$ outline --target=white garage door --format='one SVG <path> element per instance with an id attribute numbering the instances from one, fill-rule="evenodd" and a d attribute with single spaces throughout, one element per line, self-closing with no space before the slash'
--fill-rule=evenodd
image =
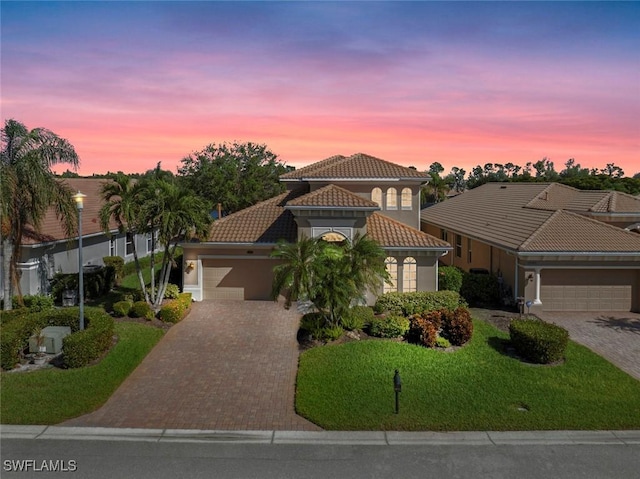
<path id="1" fill-rule="evenodd" d="M 545 311 L 630 311 L 632 303 L 632 285 L 561 285 L 547 286 L 541 285 L 541 296 L 542 306 Z"/>

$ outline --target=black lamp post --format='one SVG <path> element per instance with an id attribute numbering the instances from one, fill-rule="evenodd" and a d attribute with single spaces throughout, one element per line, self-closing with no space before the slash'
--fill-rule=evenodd
<path id="1" fill-rule="evenodd" d="M 79 279 L 79 329 L 84 331 L 84 297 L 83 274 L 83 257 L 82 234 L 82 221 L 83 201 L 86 196 L 79 191 L 72 197 L 76 200 L 78 215 L 78 245 Z"/>
<path id="2" fill-rule="evenodd" d="M 401 379 L 399 373 L 399 372 L 396 368 L 393 380 L 394 384 L 395 396 L 395 413 L 398 414 L 399 412 L 399 393 L 401 392 L 402 388 L 402 384 Z"/>

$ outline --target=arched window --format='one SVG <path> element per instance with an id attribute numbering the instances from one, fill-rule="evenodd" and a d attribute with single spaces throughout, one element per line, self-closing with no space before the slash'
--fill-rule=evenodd
<path id="1" fill-rule="evenodd" d="M 410 188 L 405 188 L 402 190 L 401 197 L 401 208 L 404 210 L 411 210 L 412 208 L 412 192 Z"/>
<path id="2" fill-rule="evenodd" d="M 386 195 L 386 209 L 389 210 L 396 210 L 397 208 L 397 191 L 395 188 L 391 187 L 392 188 L 388 188 Z"/>
<path id="3" fill-rule="evenodd" d="M 376 187 L 375 189 L 374 187 L 371 193 L 371 198 L 373 202 L 376 202 L 382 209 L 382 191 L 380 188 Z"/>
<path id="4" fill-rule="evenodd" d="M 402 288 L 403 292 L 413 292 L 417 291 L 417 263 L 414 257 L 406 257 L 403 262 L 403 283 Z"/>
<path id="5" fill-rule="evenodd" d="M 392 257 L 387 257 L 385 260 L 385 265 L 388 275 L 389 273 L 390 280 L 392 284 L 384 283 L 383 291 L 384 293 L 397 291 L 397 260 Z"/>

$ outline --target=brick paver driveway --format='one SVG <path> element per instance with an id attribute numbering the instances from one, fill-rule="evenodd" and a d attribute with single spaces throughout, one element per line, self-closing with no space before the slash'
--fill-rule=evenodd
<path id="1" fill-rule="evenodd" d="M 640 313 L 605 312 L 543 312 L 536 314 L 543 320 L 557 324 L 563 327 L 569 331 L 571 339 L 588 347 L 614 364 L 627 373 L 640 380 Z"/>
<path id="2" fill-rule="evenodd" d="M 101 409 L 93 413 L 65 422 L 64 426 L 90 426 L 115 427 L 238 430 L 318 430 L 321 429 L 294 413 L 294 399 L 298 354 L 296 335 L 299 316 L 294 310 L 287 311 L 279 304 L 272 302 L 206 301 L 194 304 L 188 317 L 172 328 Z"/>

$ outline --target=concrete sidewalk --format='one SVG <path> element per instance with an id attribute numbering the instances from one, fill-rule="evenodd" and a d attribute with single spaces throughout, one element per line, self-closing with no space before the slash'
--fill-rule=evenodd
<path id="1" fill-rule="evenodd" d="M 59 440 L 112 441 L 123 440 L 151 442 L 236 443 L 269 444 L 294 444 L 381 445 L 445 445 L 458 444 L 486 446 L 517 445 L 583 445 L 587 444 L 618 445 L 640 445 L 640 430 L 604 431 L 479 431 L 445 432 L 345 431 L 287 431 L 269 430 L 245 431 L 158 429 L 39 426 L 0 425 L 0 439 Z"/>

